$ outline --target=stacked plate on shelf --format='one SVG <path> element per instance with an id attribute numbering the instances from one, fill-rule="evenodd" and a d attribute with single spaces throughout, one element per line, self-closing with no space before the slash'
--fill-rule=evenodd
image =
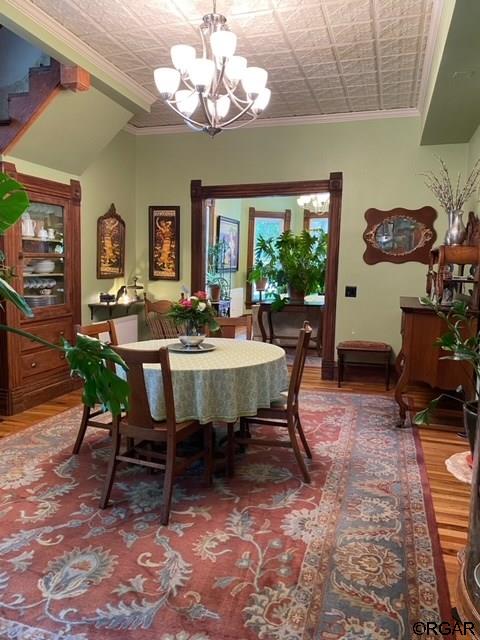
<path id="1" fill-rule="evenodd" d="M 24 297 L 27 302 L 32 308 L 35 307 L 50 306 L 58 304 L 58 300 L 59 296 L 55 294 L 51 295 L 24 295 Z"/>

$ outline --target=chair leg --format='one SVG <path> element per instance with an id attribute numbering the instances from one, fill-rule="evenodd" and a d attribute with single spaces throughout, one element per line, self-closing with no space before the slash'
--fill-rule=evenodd
<path id="1" fill-rule="evenodd" d="M 113 418 L 112 423 L 112 442 L 111 453 L 103 490 L 100 502 L 100 508 L 105 509 L 108 504 L 114 479 L 117 461 L 117 457 L 119 453 L 121 438 L 119 431 L 119 418 Z"/>
<path id="2" fill-rule="evenodd" d="M 83 441 L 88 424 L 88 422 L 90 415 L 91 408 L 84 404 L 83 409 L 82 417 L 79 430 L 77 436 L 73 449 L 72 454 L 74 455 L 78 454 L 80 448 Z"/>
<path id="3" fill-rule="evenodd" d="M 235 423 L 227 423 L 227 464 L 226 462 L 227 475 L 229 477 L 233 477 L 234 473 L 234 460 L 235 438 L 235 433 L 234 429 Z"/>
<path id="4" fill-rule="evenodd" d="M 301 452 L 299 448 L 295 430 L 295 425 L 293 421 L 289 418 L 287 422 L 287 426 L 293 451 L 302 474 L 305 483 L 311 484 L 311 479 L 309 473 L 307 469 Z"/>
<path id="5" fill-rule="evenodd" d="M 172 495 L 174 474 L 174 469 L 176 454 L 176 442 L 167 442 L 167 446 L 163 492 L 163 503 L 161 517 L 161 525 L 168 525 L 169 519 Z"/>
<path id="6" fill-rule="evenodd" d="M 296 424 L 299 435 L 304 449 L 306 454 L 309 459 L 312 459 L 312 454 L 307 441 L 306 438 L 300 419 L 300 418 L 297 414 L 296 420 Z"/>
<path id="7" fill-rule="evenodd" d="M 213 469 L 213 438 L 214 436 L 212 423 L 209 423 L 203 426 L 204 448 L 204 481 L 207 487 L 212 485 Z"/>

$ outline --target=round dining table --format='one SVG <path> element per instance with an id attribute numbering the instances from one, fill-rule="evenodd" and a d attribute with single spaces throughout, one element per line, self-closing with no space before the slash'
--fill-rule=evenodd
<path id="1" fill-rule="evenodd" d="M 259 408 L 269 408 L 272 402 L 280 400 L 288 385 L 288 375 L 285 351 L 276 345 L 254 341 L 217 338 L 207 338 L 205 342 L 214 346 L 215 350 L 199 352 L 185 352 L 169 351 L 177 421 L 196 420 L 203 424 L 215 421 L 231 423 L 243 416 L 255 416 Z M 156 420 L 163 420 L 165 416 L 165 405 L 160 364 L 145 364 L 143 368 L 147 393 L 152 417 Z M 151 350 L 174 344 L 180 344 L 177 338 L 160 340 L 150 340 L 120 345 L 124 348 Z"/>

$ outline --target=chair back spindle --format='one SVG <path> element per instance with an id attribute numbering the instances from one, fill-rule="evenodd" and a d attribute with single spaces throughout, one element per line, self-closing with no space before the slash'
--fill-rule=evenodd
<path id="1" fill-rule="evenodd" d="M 312 332 L 312 328 L 308 321 L 304 321 L 303 328 L 300 330 L 289 384 L 287 400 L 287 406 L 289 410 L 298 404 L 298 398 L 309 344 Z"/>
<path id="2" fill-rule="evenodd" d="M 168 300 L 163 300 L 153 301 L 149 300 L 145 293 L 144 297 L 145 301 L 145 307 L 146 321 L 151 333 L 153 339 L 166 339 L 178 337 L 179 333 L 174 321 L 167 315 L 171 308 L 172 302 Z"/>
<path id="3" fill-rule="evenodd" d="M 152 418 L 146 389 L 143 364 L 160 364 L 162 372 L 162 378 L 165 402 L 166 417 L 165 422 L 167 431 L 174 431 L 176 422 L 173 387 L 170 363 L 168 350 L 164 347 L 156 350 L 146 350 L 132 349 L 116 346 L 115 350 L 125 362 L 128 368 L 127 379 L 130 386 L 130 406 L 127 417 L 127 421 L 130 425 L 149 428 L 154 428 L 158 423 Z"/>

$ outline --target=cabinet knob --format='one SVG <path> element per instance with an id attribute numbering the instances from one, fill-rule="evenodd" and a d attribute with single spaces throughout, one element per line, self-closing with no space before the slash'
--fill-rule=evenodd
<path id="1" fill-rule="evenodd" d="M 65 354 L 63 353 L 61 354 L 60 355 L 60 359 L 64 360 L 65 358 Z"/>
<path id="2" fill-rule="evenodd" d="M 35 368 L 37 367 L 37 363 L 36 362 L 32 362 L 31 364 L 31 368 Z"/>
<path id="3" fill-rule="evenodd" d="M 58 335 L 63 336 L 65 335 L 65 331 L 60 331 L 60 334 Z"/>

